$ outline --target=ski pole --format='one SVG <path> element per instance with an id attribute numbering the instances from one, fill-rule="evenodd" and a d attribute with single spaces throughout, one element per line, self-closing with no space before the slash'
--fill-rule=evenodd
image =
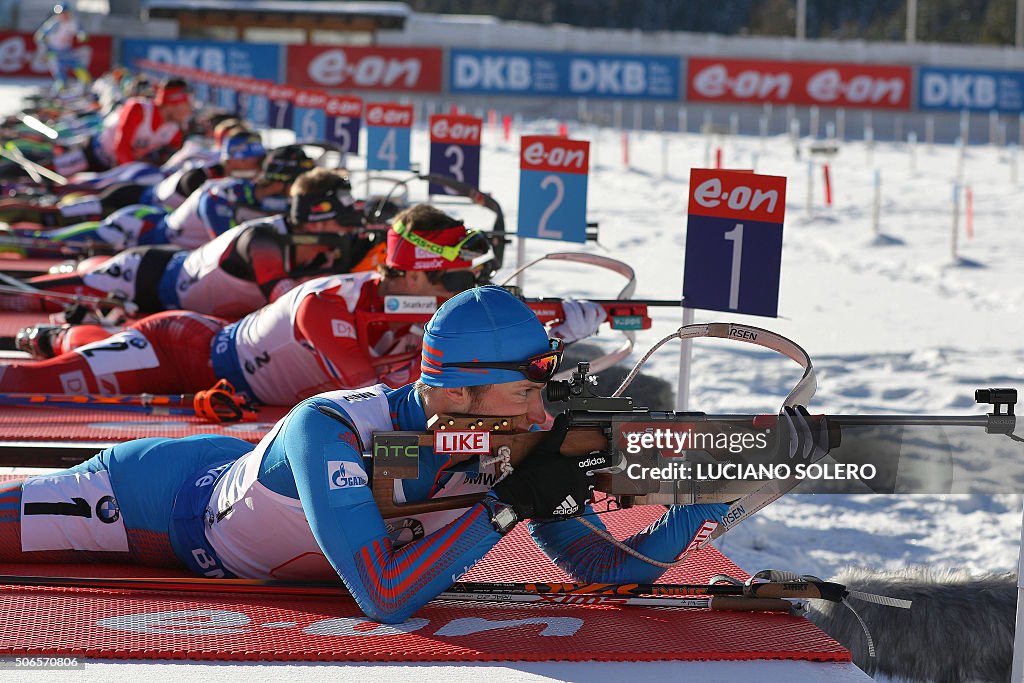
<path id="1" fill-rule="evenodd" d="M 25 157 L 15 145 L 5 145 L 0 148 L 0 155 L 17 164 L 23 168 L 36 182 L 41 182 L 41 176 L 59 185 L 68 185 L 68 179 L 54 171 L 32 161 Z"/>
<path id="2" fill-rule="evenodd" d="M 134 302 L 111 298 L 104 298 L 38 289 L 24 283 L 19 283 L 19 287 L 12 284 L 0 284 L 0 294 L 27 297 L 51 302 L 55 304 L 88 306 L 95 310 L 102 308 L 111 309 L 115 308 L 122 309 L 127 315 L 135 315 L 138 311 L 138 307 Z M 10 282 L 15 279 L 0 273 L 0 282 Z"/>
<path id="3" fill-rule="evenodd" d="M 6 586 L 80 588 L 114 590 L 133 590 L 210 593 L 240 593 L 270 596 L 321 597 L 351 597 L 343 584 L 327 582 L 298 582 L 248 579 L 211 579 L 196 577 L 158 577 L 146 578 L 124 577 L 113 578 L 95 577 L 0 576 L 0 585 Z M 505 584 L 472 583 L 482 590 L 466 590 L 466 584 L 455 583 L 451 590 L 440 593 L 436 599 L 480 602 L 521 603 L 537 603 L 579 606 L 646 606 L 737 611 L 764 611 L 794 613 L 800 612 L 800 606 L 783 599 L 769 598 L 754 598 L 732 595 L 718 595 L 705 597 L 637 596 L 626 594 L 550 593 L 522 591 L 486 590 L 491 587 Z"/>
<path id="4" fill-rule="evenodd" d="M 213 388 L 192 394 L 170 395 L 146 394 L 103 395 L 93 394 L 17 393 L 0 393 L 0 405 L 53 408 L 124 411 L 158 415 L 182 415 L 197 416 L 212 422 L 233 422 L 256 418 L 256 413 L 245 397 L 238 395 L 228 380 L 220 380 Z"/>

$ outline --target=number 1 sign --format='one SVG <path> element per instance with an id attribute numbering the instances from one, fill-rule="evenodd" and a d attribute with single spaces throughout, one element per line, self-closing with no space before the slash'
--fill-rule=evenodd
<path id="1" fill-rule="evenodd" d="M 481 135 L 483 120 L 470 116 L 447 114 L 430 116 L 430 173 L 449 177 L 475 188 L 479 188 Z M 431 195 L 438 194 L 457 194 L 446 186 L 430 183 L 428 191 Z"/>
<path id="2" fill-rule="evenodd" d="M 393 170 L 410 168 L 410 151 L 411 129 L 413 121 L 413 106 L 388 103 L 373 103 L 366 106 L 367 142 L 367 170 Z"/>
<path id="3" fill-rule="evenodd" d="M 552 136 L 525 136 L 521 138 L 520 181 L 518 228 L 518 236 L 585 243 L 586 239 L 586 205 L 589 162 L 589 142 Z"/>
<path id="4" fill-rule="evenodd" d="M 734 312 L 743 314 L 777 317 L 786 178 L 725 170 L 691 169 L 683 292 L 685 307 Z"/>

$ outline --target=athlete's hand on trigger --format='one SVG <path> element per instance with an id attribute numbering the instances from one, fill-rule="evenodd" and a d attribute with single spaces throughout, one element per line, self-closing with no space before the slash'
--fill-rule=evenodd
<path id="1" fill-rule="evenodd" d="M 503 503 L 510 504 L 519 519 L 566 519 L 583 513 L 586 503 L 592 498 L 593 482 L 590 471 L 607 466 L 607 457 L 601 454 L 577 456 L 567 456 L 560 453 L 561 448 L 569 429 L 570 422 L 567 414 L 557 416 L 551 429 L 542 440 L 515 469 L 510 475 L 495 485 L 493 491 Z"/>
<path id="2" fill-rule="evenodd" d="M 590 336 L 596 334 L 600 325 L 607 319 L 607 313 L 601 305 L 590 301 L 584 300 L 566 299 L 562 304 L 564 315 L 563 321 L 551 327 L 551 333 L 561 338 L 566 343 L 571 343 Z"/>

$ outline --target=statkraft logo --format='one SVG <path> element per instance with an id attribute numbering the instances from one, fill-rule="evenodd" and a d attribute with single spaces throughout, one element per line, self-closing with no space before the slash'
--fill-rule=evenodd
<path id="1" fill-rule="evenodd" d="M 394 295 L 385 297 L 385 310 L 394 313 L 424 313 L 431 314 L 437 310 L 437 301 L 435 297 L 425 296 L 403 296 Z"/>

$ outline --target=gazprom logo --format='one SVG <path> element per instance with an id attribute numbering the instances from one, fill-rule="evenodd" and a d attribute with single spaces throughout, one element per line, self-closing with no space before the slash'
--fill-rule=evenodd
<path id="1" fill-rule="evenodd" d="M 330 490 L 348 489 L 367 485 L 368 481 L 366 472 L 360 464 L 346 461 L 328 461 L 327 465 L 329 485 Z"/>

